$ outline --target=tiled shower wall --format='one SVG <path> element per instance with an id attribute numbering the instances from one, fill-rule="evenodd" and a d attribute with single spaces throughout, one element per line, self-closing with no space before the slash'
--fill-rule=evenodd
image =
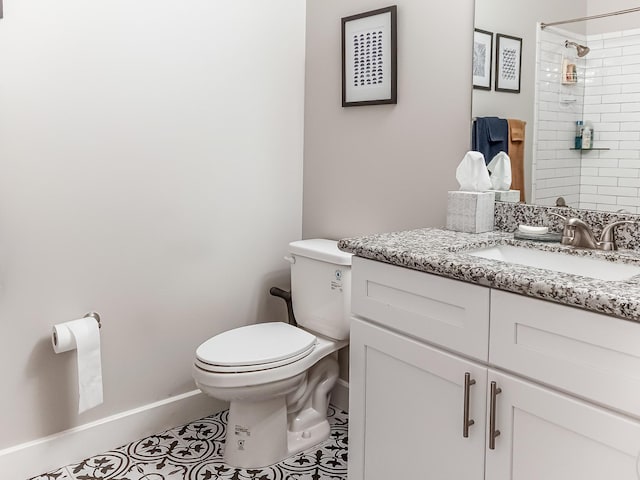
<path id="1" fill-rule="evenodd" d="M 586 42 L 592 50 L 587 57 L 587 66 L 584 105 L 584 119 L 594 124 L 595 138 L 594 148 L 609 148 L 610 150 L 583 152 L 581 175 L 580 208 L 616 210 L 623 209 L 638 214 L 640 203 L 640 28 L 607 34 L 589 35 Z"/>
<path id="2" fill-rule="evenodd" d="M 537 115 L 537 148 L 534 152 L 533 202 L 543 205 L 553 205 L 557 196 L 563 196 L 570 205 L 584 209 L 624 210 L 634 213 L 640 212 L 640 29 L 593 35 L 583 37 L 556 29 L 548 28 L 541 32 L 539 39 L 540 47 L 538 62 Z M 564 85 L 560 82 L 562 55 L 572 56 L 576 50 L 564 48 L 565 39 L 588 45 L 592 51 L 584 58 L 578 60 L 578 85 Z M 575 121 L 580 119 L 591 122 L 594 128 L 594 150 L 582 152 L 570 149 L 574 144 Z"/>
<path id="3" fill-rule="evenodd" d="M 580 200 L 580 151 L 571 150 L 574 146 L 576 120 L 582 119 L 583 114 L 582 110 L 585 85 L 585 60 L 575 58 L 575 49 L 570 50 L 564 47 L 565 39 L 583 44 L 584 38 L 558 28 L 550 27 L 541 31 L 538 38 L 539 43 L 537 63 L 536 108 L 536 128 L 534 128 L 534 153 L 532 161 L 532 203 L 546 206 L 555 205 L 557 197 L 563 196 L 569 205 L 577 206 Z M 563 55 L 577 65 L 578 84 L 564 85 L 561 81 Z"/>

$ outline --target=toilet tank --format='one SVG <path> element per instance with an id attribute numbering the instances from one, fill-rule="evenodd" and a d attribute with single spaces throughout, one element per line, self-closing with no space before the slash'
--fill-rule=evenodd
<path id="1" fill-rule="evenodd" d="M 291 256 L 291 290 L 294 315 L 299 326 L 319 334 L 338 340 L 348 339 L 349 333 L 351 306 L 351 254 L 338 250 L 336 241 L 321 239 L 310 239 L 293 242 L 289 244 Z"/>

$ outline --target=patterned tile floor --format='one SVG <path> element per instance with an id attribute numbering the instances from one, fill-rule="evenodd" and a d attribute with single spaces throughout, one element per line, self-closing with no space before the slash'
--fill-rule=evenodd
<path id="1" fill-rule="evenodd" d="M 330 438 L 322 444 L 295 455 L 278 464 L 260 469 L 240 469 L 227 466 L 222 459 L 228 411 L 221 412 L 212 416 L 140 440 L 105 453 L 33 478 L 29 480 L 233 480 L 345 480 L 347 476 L 347 439 L 348 415 L 330 405 L 329 414 L 331 429 Z"/>

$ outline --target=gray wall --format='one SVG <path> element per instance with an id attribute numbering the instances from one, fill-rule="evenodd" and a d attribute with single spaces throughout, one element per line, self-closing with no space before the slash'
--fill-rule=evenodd
<path id="1" fill-rule="evenodd" d="M 288 285 L 287 242 L 301 238 L 305 3 L 295 0 L 213 2 L 206 0 L 183 2 L 155 1 L 7 0 L 0 28 L 0 323 L 3 345 L 0 349 L 0 450 L 195 389 L 190 371 L 196 346 L 210 336 L 230 328 L 266 319 L 285 318 L 284 304 L 268 295 L 270 285 Z M 105 404 L 82 415 L 77 414 L 74 353 L 54 355 L 50 341 L 51 325 L 76 318 L 91 310 L 103 315 L 102 344 Z"/>
<path id="2" fill-rule="evenodd" d="M 335 238 L 377 232 L 441 225 L 445 222 L 447 191 L 458 187 L 455 177 L 455 168 L 469 147 L 471 53 L 473 22 L 473 0 L 398 0 L 398 42 L 398 105 L 341 108 L 341 66 L 340 21 L 342 17 L 387 6 L 388 2 L 368 0 L 307 0 L 303 236 Z"/>

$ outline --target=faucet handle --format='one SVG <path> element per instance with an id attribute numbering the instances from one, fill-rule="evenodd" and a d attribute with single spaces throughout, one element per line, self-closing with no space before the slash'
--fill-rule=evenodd
<path id="1" fill-rule="evenodd" d="M 572 245 L 574 240 L 575 234 L 575 227 L 571 224 L 570 219 L 565 216 L 552 212 L 548 212 L 550 215 L 558 217 L 564 222 L 561 240 L 561 244 L 566 245 Z"/>
<path id="2" fill-rule="evenodd" d="M 617 245 L 615 239 L 614 231 L 617 226 L 625 224 L 634 224 L 638 222 L 630 220 L 622 220 L 613 222 L 605 226 L 602 231 L 601 238 L 599 244 L 599 248 L 603 250 L 617 250 Z"/>

